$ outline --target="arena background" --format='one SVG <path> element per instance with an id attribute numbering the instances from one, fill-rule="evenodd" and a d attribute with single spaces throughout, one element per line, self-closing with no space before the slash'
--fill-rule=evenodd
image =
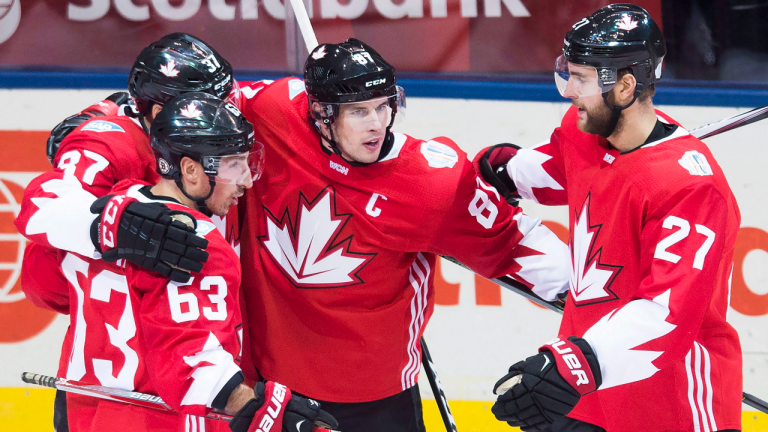
<path id="1" fill-rule="evenodd" d="M 61 343 L 69 318 L 34 308 L 24 297 L 18 281 L 24 241 L 12 224 L 24 186 L 36 175 L 50 168 L 43 151 L 49 130 L 63 118 L 124 87 L 128 68 L 141 47 L 171 31 L 187 31 L 207 40 L 235 65 L 238 79 L 274 78 L 297 73 L 305 55 L 294 25 L 284 26 L 286 12 L 280 0 L 24 0 L 0 0 L 0 341 L 0 431 L 51 431 L 53 392 L 24 385 L 19 379 L 22 370 L 55 375 Z M 315 0 L 311 9 L 319 42 L 337 42 L 353 35 L 373 45 L 402 72 L 400 81 L 409 96 L 406 122 L 396 129 L 424 139 L 442 135 L 453 138 L 471 157 L 483 147 L 503 141 L 529 147 L 548 138 L 569 105 L 556 93 L 551 70 L 566 30 L 581 17 L 610 2 L 546 0 Z M 758 1 L 652 1 L 637 1 L 662 22 L 668 43 L 663 82 L 655 99 L 658 106 L 689 129 L 767 104 L 768 4 Z M 492 385 L 510 364 L 529 355 L 556 334 L 560 317 L 445 261 L 436 275 L 436 309 L 425 335 L 461 432 L 513 430 L 494 420 L 490 413 Z M 742 212 L 742 225 L 737 242 L 729 321 L 739 330 L 744 354 L 745 391 L 768 400 L 768 182 L 764 182 L 768 122 L 762 122 L 706 140 L 731 183 Z M 523 204 L 525 211 L 544 220 L 560 237 L 567 239 L 568 209 Z M 425 378 L 421 377 L 429 432 L 444 430 Z M 768 416 L 753 412 L 745 405 L 743 431 L 768 431 Z"/>

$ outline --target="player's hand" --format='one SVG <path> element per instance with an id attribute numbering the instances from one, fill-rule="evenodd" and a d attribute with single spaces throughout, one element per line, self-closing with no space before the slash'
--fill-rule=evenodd
<path id="1" fill-rule="evenodd" d="M 272 424 L 282 425 L 282 432 L 312 432 L 315 428 L 330 429 L 338 429 L 338 423 L 333 416 L 322 410 L 319 403 L 313 400 L 296 395 L 292 395 L 288 388 L 276 382 L 270 381 L 264 383 L 258 382 L 254 389 L 257 399 L 252 399 L 242 407 L 229 423 L 230 429 L 234 432 L 253 432 L 261 430 L 279 431 Z"/>
<path id="2" fill-rule="evenodd" d="M 95 201 L 91 208 L 91 212 L 99 215 L 94 221 L 91 230 L 91 238 L 95 246 L 102 254 L 102 259 L 109 262 L 125 259 L 142 267 L 157 272 L 175 282 L 184 283 L 190 279 L 190 272 L 200 272 L 208 257 L 207 248 L 209 241 L 195 234 L 196 221 L 189 213 L 172 210 L 160 203 L 143 203 L 125 196 L 107 195 Z"/>
<path id="3" fill-rule="evenodd" d="M 517 192 L 516 186 L 506 169 L 507 164 L 517 153 L 520 147 L 516 145 L 507 143 L 502 143 L 485 148 L 478 153 L 473 160 L 473 165 L 476 171 L 485 181 L 496 189 L 505 199 L 510 204 L 516 206 L 520 197 Z"/>
<path id="4" fill-rule="evenodd" d="M 568 339 L 558 338 L 540 348 L 540 353 L 511 366 L 508 374 L 499 380 L 494 387 L 494 394 L 501 394 L 492 408 L 492 412 L 498 420 L 508 422 L 509 426 L 520 427 L 525 431 L 542 429 L 573 410 L 582 395 L 595 391 L 603 383 L 596 355 L 586 340 L 572 336 Z M 506 385 L 513 379 L 519 382 L 504 392 Z"/>
<path id="5" fill-rule="evenodd" d="M 53 165 L 58 148 L 65 137 L 81 124 L 94 117 L 102 116 L 117 115 L 119 106 L 128 102 L 129 96 L 127 92 L 116 92 L 100 102 L 90 106 L 79 113 L 68 117 L 53 128 L 47 141 L 46 152 L 49 162 Z"/>

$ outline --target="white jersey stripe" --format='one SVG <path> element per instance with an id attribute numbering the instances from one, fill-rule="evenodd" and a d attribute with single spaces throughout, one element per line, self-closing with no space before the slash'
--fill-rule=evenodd
<path id="1" fill-rule="evenodd" d="M 426 281 L 425 273 L 418 264 L 418 258 L 421 254 L 417 254 L 417 258 L 412 265 L 412 268 L 418 277 L 419 283 L 419 288 L 416 295 L 417 297 L 417 315 L 414 324 L 415 336 L 415 340 L 412 348 L 415 360 L 407 375 L 406 384 L 409 388 L 415 385 L 415 378 L 417 375 L 420 368 L 420 356 L 418 336 L 423 322 L 426 299 L 424 297 Z"/>
<path id="2" fill-rule="evenodd" d="M 418 285 L 413 276 L 413 270 L 409 268 L 409 280 L 414 290 L 414 297 L 410 304 L 411 322 L 409 325 L 409 341 L 407 347 L 407 349 L 409 360 L 402 372 L 401 377 L 401 383 L 403 391 L 407 389 L 406 380 L 407 372 L 412 366 L 415 360 L 413 349 L 413 343 L 415 335 L 414 326 L 414 318 L 416 315 L 415 308 L 416 310 L 416 300 L 418 289 Z"/>
<path id="3" fill-rule="evenodd" d="M 415 259 L 409 271 L 409 281 L 414 290 L 414 296 L 410 304 L 411 320 L 409 327 L 409 340 L 407 348 L 408 352 L 409 360 L 401 374 L 401 384 L 404 391 L 414 385 L 420 368 L 419 334 L 423 323 L 427 300 L 428 278 L 430 271 L 429 264 L 420 252 Z M 419 262 L 423 265 L 424 270 L 419 266 Z"/>
<path id="4" fill-rule="evenodd" d="M 694 381 L 692 375 L 692 355 L 693 349 L 690 349 L 685 358 L 685 362 L 688 385 L 688 398 L 689 404 L 691 408 L 694 430 L 694 432 L 701 432 L 698 410 L 694 398 Z"/>
<path id="5" fill-rule="evenodd" d="M 431 271 L 429 264 L 425 257 L 421 253 L 417 253 L 417 258 L 424 268 L 425 273 L 423 274 L 422 289 L 421 291 L 422 295 L 418 329 L 419 333 L 424 324 L 426 311 L 428 302 L 429 286 L 428 282 Z M 420 341 L 416 343 L 417 363 L 416 367 L 412 374 L 411 386 L 415 385 L 417 380 L 420 369 L 421 362 Z"/>
<path id="6" fill-rule="evenodd" d="M 718 430 L 715 420 L 713 410 L 713 394 L 714 390 L 711 381 L 711 366 L 710 357 L 708 351 L 704 346 L 699 344 L 704 356 L 704 375 L 707 392 L 705 411 L 708 417 L 711 428 L 714 432 Z"/>
<path id="7" fill-rule="evenodd" d="M 205 419 L 202 417 L 198 417 L 199 421 L 199 432 L 205 432 Z"/>
<path id="8" fill-rule="evenodd" d="M 704 388 L 702 376 L 702 356 L 700 346 L 697 342 L 694 342 L 695 354 L 695 360 L 694 369 L 697 389 L 696 396 L 697 407 L 701 416 L 702 432 L 712 432 L 705 413 L 704 412 L 704 407 L 703 398 Z"/>

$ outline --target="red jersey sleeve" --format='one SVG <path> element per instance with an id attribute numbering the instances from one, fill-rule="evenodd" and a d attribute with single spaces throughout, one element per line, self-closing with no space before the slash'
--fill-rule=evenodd
<path id="1" fill-rule="evenodd" d="M 201 416 L 208 413 L 215 398 L 229 381 L 240 372 L 239 365 L 241 324 L 238 300 L 240 277 L 240 264 L 231 247 L 225 243 L 214 226 L 197 213 L 198 225 L 211 230 L 206 236 L 210 242 L 208 249 L 210 257 L 202 272 L 193 276 L 188 283 L 182 284 L 173 283 L 134 266 L 128 272 L 130 285 L 142 291 L 139 309 L 140 324 L 148 352 L 147 365 L 151 378 L 164 401 L 181 412 Z"/>
<path id="2" fill-rule="evenodd" d="M 260 81 L 248 81 L 238 82 L 240 89 L 239 108 L 248 118 L 252 118 L 252 116 L 244 113 L 250 113 L 253 109 L 252 105 L 258 94 L 271 85 L 275 81 L 271 80 L 264 80 Z"/>
<path id="3" fill-rule="evenodd" d="M 734 207 L 712 183 L 695 183 L 676 192 L 646 218 L 641 237 L 641 264 L 647 274 L 642 281 L 634 299 L 600 319 L 584 335 L 597 354 L 603 377 L 602 389 L 639 381 L 650 377 L 660 370 L 680 361 L 691 348 L 708 309 L 713 308 L 724 317 L 727 306 L 720 308 L 711 301 L 716 290 L 727 290 L 732 264 L 733 248 L 726 249 L 725 245 L 733 245 L 739 223 L 738 216 L 732 218 Z"/>
<path id="4" fill-rule="evenodd" d="M 59 251 L 32 242 L 27 244 L 22 262 L 21 279 L 21 285 L 26 298 L 38 307 L 54 311 L 63 314 L 69 314 L 69 286 L 66 279 L 60 270 L 59 259 Z"/>
<path id="5" fill-rule="evenodd" d="M 534 293 L 548 300 L 553 300 L 568 288 L 570 258 L 567 246 L 537 219 L 525 215 L 520 208 L 508 205 L 496 190 L 481 179 L 475 172 L 470 161 L 462 153 L 458 163 L 462 165 L 452 205 L 448 207 L 436 236 L 431 252 L 454 257 L 482 276 L 492 278 L 509 275 L 527 285 Z"/>
<path id="6" fill-rule="evenodd" d="M 131 178 L 152 181 L 156 178 L 154 171 L 154 161 L 145 132 L 128 117 L 97 117 L 86 122 L 66 137 L 59 148 L 55 162 L 56 168 L 35 178 L 25 190 L 19 214 L 15 222 L 18 231 L 31 240 L 52 248 L 75 252 L 87 257 L 96 257 L 96 251 L 90 240 L 90 225 L 96 216 L 90 212 L 90 206 L 95 199 L 108 193 L 118 181 Z"/>
<path id="7" fill-rule="evenodd" d="M 546 205 L 567 205 L 566 172 L 563 158 L 560 147 L 560 128 L 556 128 L 548 141 L 533 147 L 520 149 L 515 157 L 510 160 L 507 166 L 507 171 L 514 182 L 521 197 Z"/>

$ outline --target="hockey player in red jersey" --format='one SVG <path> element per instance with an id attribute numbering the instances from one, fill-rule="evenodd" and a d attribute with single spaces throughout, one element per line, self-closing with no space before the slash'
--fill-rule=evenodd
<path id="1" fill-rule="evenodd" d="M 171 100 L 157 116 L 151 127 L 151 144 L 157 160 L 157 171 L 164 178 L 152 186 L 137 180 L 119 182 L 110 194 L 96 201 L 91 210 L 102 214 L 98 230 L 103 250 L 127 228 L 111 216 L 120 210 L 128 217 L 138 202 L 160 211 L 169 208 L 171 217 L 193 224 L 198 235 L 208 240 L 209 264 L 200 272 L 195 272 L 187 283 L 178 283 L 124 261 L 113 263 L 91 259 L 72 253 L 63 253 L 62 268 L 71 290 L 72 337 L 64 343 L 71 346 L 71 354 L 64 355 L 66 379 L 159 395 L 181 415 L 171 415 L 115 402 L 74 395 L 68 397 L 69 431 L 131 430 L 154 430 L 183 431 L 226 430 L 226 423 L 200 419 L 214 409 L 235 416 L 230 427 L 235 432 L 254 430 L 263 421 L 287 422 L 295 431 L 297 422 L 305 422 L 306 426 L 297 430 L 309 432 L 316 420 L 335 426 L 333 419 L 321 411 L 317 402 L 292 395 L 284 386 L 271 382 L 256 386 L 256 393 L 243 383 L 243 376 L 238 365 L 242 334 L 238 304 L 240 269 L 238 256 L 205 213 L 223 216 L 260 174 L 263 158 L 262 146 L 254 147 L 252 127 L 235 107 L 214 96 L 203 93 L 189 93 Z M 269 404 L 274 396 L 282 402 L 277 409 Z"/>
<path id="2" fill-rule="evenodd" d="M 64 134 L 73 125 L 69 118 L 56 127 L 48 144 L 47 152 L 54 165 L 54 170 L 38 177 L 26 188 L 16 225 L 20 232 L 39 245 L 76 252 L 89 257 L 99 256 L 97 247 L 83 234 L 89 231 L 85 225 L 74 221 L 91 221 L 95 217 L 87 210 L 94 198 L 104 195 L 119 181 L 125 179 L 138 179 L 154 183 L 157 177 L 147 135 L 149 126 L 164 104 L 177 95 L 193 91 L 203 91 L 224 99 L 231 99 L 232 94 L 240 95 L 232 75 L 232 68 L 217 52 L 195 37 L 180 32 L 166 36 L 145 48 L 138 56 L 129 74 L 128 89 L 136 111 L 129 109 L 118 110 L 116 105 L 108 100 L 93 106 L 108 105 L 103 111 L 116 115 L 96 116 L 76 127 L 71 133 Z M 124 258 L 135 261 L 146 261 L 161 273 L 179 280 L 187 278 L 190 270 L 199 270 L 204 255 L 192 250 L 205 244 L 190 244 L 190 261 L 180 261 L 178 255 L 170 250 L 173 246 L 154 239 L 145 245 L 139 244 L 124 245 L 115 252 L 113 259 Z M 34 216 L 42 206 L 48 211 L 58 213 L 62 219 L 60 225 L 43 228 L 37 226 Z M 60 199 L 61 209 L 53 202 L 36 199 L 48 191 L 53 191 Z M 163 231 L 168 228 L 147 219 L 145 229 Z M 141 252 L 155 251 L 148 257 Z M 159 259 L 162 254 L 169 262 Z M 56 140 L 63 136 L 60 146 Z M 95 111 L 87 108 L 84 112 Z M 82 115 L 76 121 L 83 120 Z"/>
<path id="3" fill-rule="evenodd" d="M 126 179 L 138 179 L 152 183 L 156 181 L 155 164 L 147 134 L 150 123 L 163 105 L 176 95 L 192 91 L 204 91 L 226 99 L 233 94 L 239 96 L 230 65 L 214 50 L 198 39 L 182 33 L 168 35 L 148 46 L 140 53 L 129 74 L 128 89 L 136 111 L 129 109 L 119 92 L 60 123 L 53 131 L 48 141 L 47 155 L 55 168 L 32 181 L 26 190 L 16 225 L 19 231 L 34 241 L 27 246 L 22 268 L 22 287 L 27 297 L 37 305 L 65 313 L 69 310 L 69 295 L 60 266 L 58 249 L 65 249 L 89 257 L 99 257 L 91 239 L 89 226 L 94 217 L 88 210 L 94 199 L 108 193 L 117 182 Z M 143 220 L 144 232 L 176 231 L 176 239 L 192 243 L 187 245 L 156 240 L 142 244 L 132 243 L 114 251 L 112 259 L 123 258 L 139 261 L 141 251 L 151 250 L 149 259 L 141 259 L 142 264 L 158 269 L 178 280 L 187 279 L 190 270 L 199 270 L 206 254 L 195 249 L 205 247 L 205 241 L 184 225 L 173 227 L 164 225 L 171 219 L 158 220 L 162 212 L 141 213 L 139 202 L 135 212 L 156 218 Z M 56 215 L 57 225 L 48 225 L 39 223 L 45 214 Z M 56 400 L 57 412 L 64 411 L 64 395 L 59 393 Z M 187 260 L 180 261 L 179 251 L 183 252 L 188 247 Z M 56 196 L 57 200 L 44 199 L 52 194 Z M 125 252 L 134 252 L 133 256 L 121 256 Z M 57 426 L 60 431 L 66 428 L 65 423 Z M 167 259 L 175 268 L 164 264 Z M 66 420 L 66 415 L 58 415 L 59 419 Z M 175 246 L 181 250 L 169 250 Z"/>
<path id="4" fill-rule="evenodd" d="M 567 288 L 567 248 L 545 227 L 508 203 L 476 175 L 470 162 L 454 142 L 444 136 L 425 141 L 389 131 L 396 117 L 404 114 L 404 91 L 396 85 L 395 70 L 375 50 L 354 38 L 343 43 L 319 45 L 305 63 L 304 81 L 294 78 L 252 85 L 244 93 L 244 115 L 254 122 L 257 139 L 265 144 L 267 164 L 262 181 L 245 195 L 238 206 L 243 283 L 244 313 L 252 357 L 259 374 L 267 379 L 280 381 L 304 395 L 320 400 L 323 407 L 337 418 L 344 432 L 424 431 L 417 381 L 421 355 L 419 339 L 432 313 L 437 253 L 453 256 L 488 278 L 510 274 L 528 284 L 534 292 L 551 299 Z"/>
<path id="5" fill-rule="evenodd" d="M 674 120 L 652 107 L 654 84 L 660 79 L 665 48 L 662 33 L 646 11 L 635 5 L 619 4 L 605 7 L 576 23 L 566 36 L 562 56 L 557 60 L 555 77 L 560 93 L 574 104 L 548 142 L 526 150 L 507 145 L 493 146 L 475 158 L 485 178 L 508 197 L 527 198 L 546 205 L 569 205 L 571 268 L 570 286 L 559 336 L 539 349 L 540 353 L 515 364 L 493 389 L 500 395 L 492 410 L 498 419 L 528 431 L 696 431 L 738 431 L 741 427 L 742 361 L 737 331 L 726 322 L 735 239 L 740 222 L 739 209 L 723 173 L 709 149 Z"/>

